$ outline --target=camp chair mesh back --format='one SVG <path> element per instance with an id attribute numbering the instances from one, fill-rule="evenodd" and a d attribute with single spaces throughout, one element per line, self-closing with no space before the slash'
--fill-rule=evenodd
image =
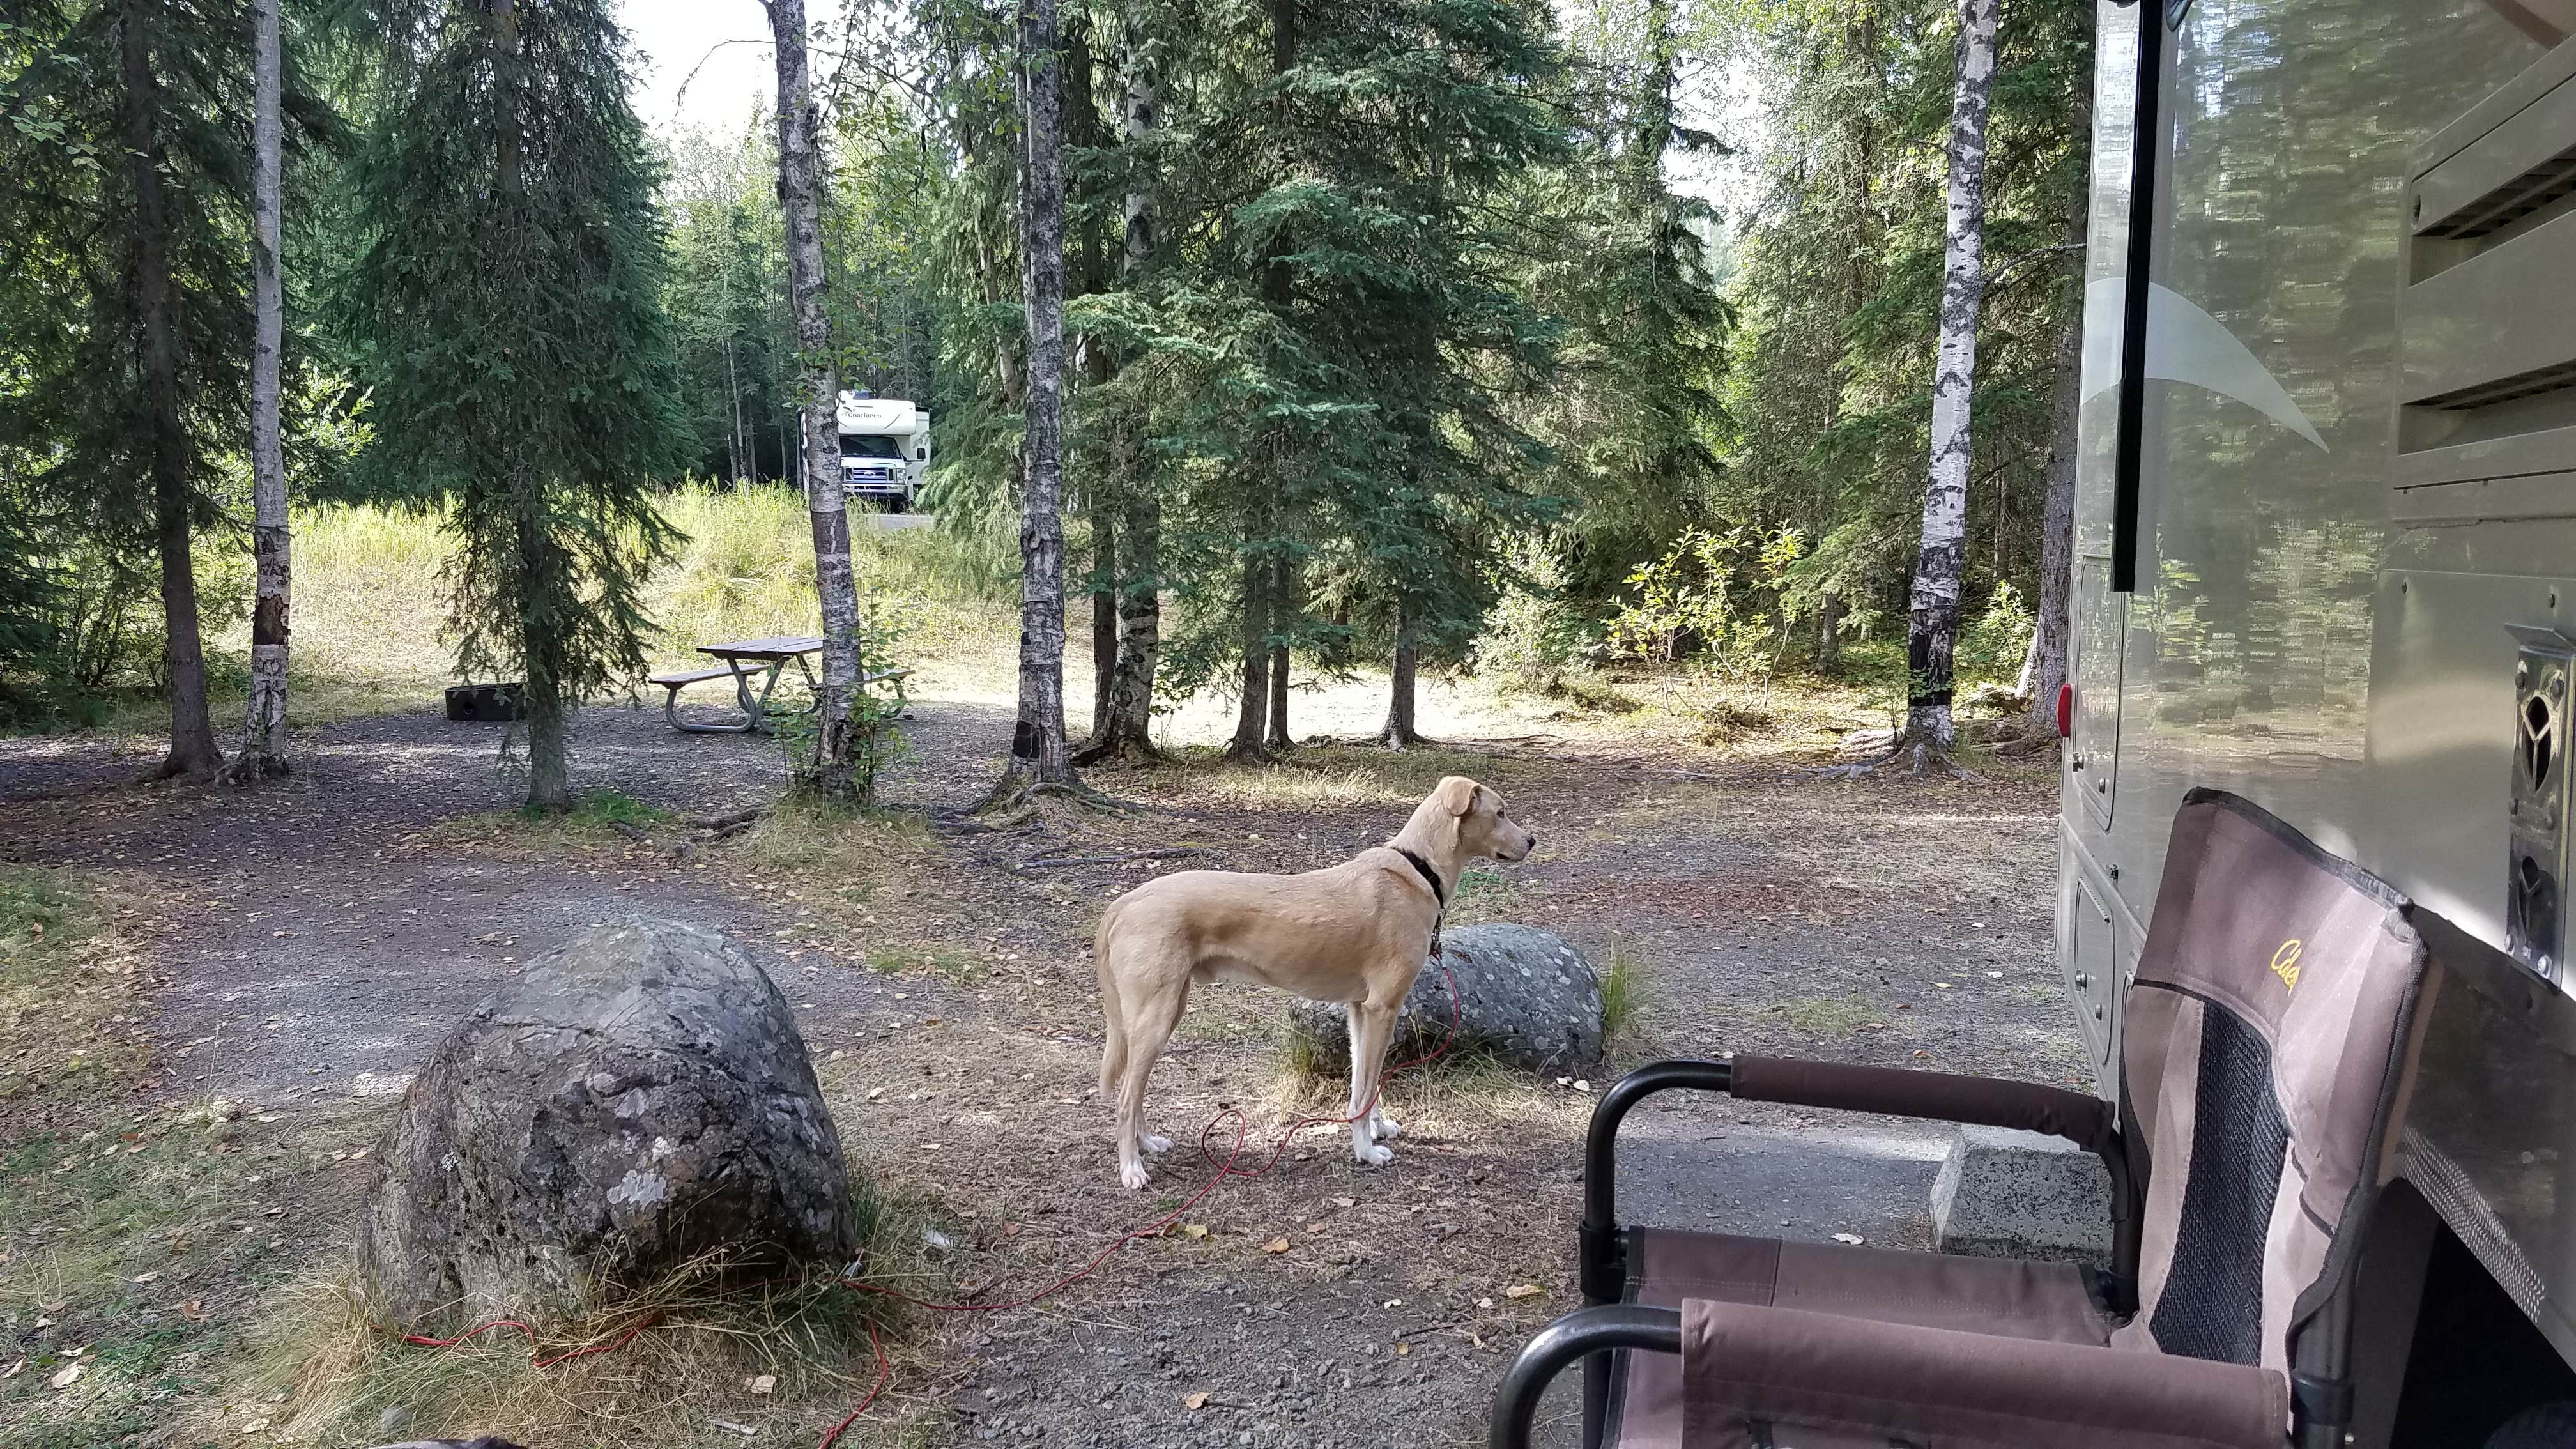
<path id="1" fill-rule="evenodd" d="M 2426 956 L 2403 897 L 2367 874 L 2326 854 L 2271 815 L 2230 794 L 2195 790 L 2176 819 L 2154 919 L 2124 1007 L 2122 1069 L 2123 1141 L 2145 1193 L 2136 1316 L 2114 1338 L 2122 1346 L 2289 1371 L 2288 1346 L 2344 1276 L 2373 1196 Z"/>
<path id="2" fill-rule="evenodd" d="M 2138 1183 L 2133 1283 L 2065 1264 L 1967 1258 L 1631 1228 L 1623 1231 L 1626 1301 L 1683 1309 L 1683 1358 L 1630 1350 L 1587 1406 L 1589 1440 L 1626 1446 L 1918 1446 L 2030 1444 L 2282 1444 L 2290 1431 L 2293 1378 L 2305 1418 L 2335 1414 L 2344 1354 L 2340 1327 L 2302 1349 L 2300 1339 L 2348 1276 L 2380 1170 L 2425 957 L 2403 897 L 2234 795 L 2193 790 L 2177 814 L 2152 925 L 2124 1006 L 2120 1129 L 2083 1123 L 2085 1098 L 2043 1088 L 1917 1073 L 1741 1059 L 1710 1081 L 1744 1096 L 2028 1126 L 2077 1139 L 2113 1161 L 2115 1183 Z M 1995 1096 L 1984 1112 L 1952 1110 L 1984 1090 Z"/>

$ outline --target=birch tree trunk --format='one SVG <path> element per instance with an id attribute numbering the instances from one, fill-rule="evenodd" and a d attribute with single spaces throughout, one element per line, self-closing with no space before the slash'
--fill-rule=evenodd
<path id="1" fill-rule="evenodd" d="M 282 341 L 282 82 L 280 0 L 255 0 L 254 200 L 253 278 L 256 332 L 251 377 L 251 442 L 254 510 L 253 549 L 257 573 L 245 742 L 231 772 L 243 779 L 287 773 L 290 535 L 283 466 L 280 409 L 280 372 Z"/>
<path id="2" fill-rule="evenodd" d="M 169 752 L 155 773 L 163 777 L 204 774 L 224 763 L 210 723 L 191 548 L 195 503 L 180 405 L 179 342 L 173 310 L 175 275 L 164 157 L 159 131 L 159 84 L 152 67 L 152 33 L 159 0 L 125 0 L 121 17 L 122 121 L 134 189 L 134 265 L 130 283 L 137 370 L 146 389 L 145 406 L 135 411 L 130 455 L 147 467 L 152 481 L 172 716 Z"/>
<path id="3" fill-rule="evenodd" d="M 1940 306 L 1928 475 L 1918 557 L 1909 599 L 1909 702 L 1906 738 L 1918 774 L 1937 760 L 1946 765 L 1957 736 L 1952 712 L 1953 662 L 1962 593 L 1977 331 L 1986 279 L 1982 255 L 1988 115 L 1993 81 L 1999 0 L 1959 0 L 1960 35 L 1948 173 L 1944 286 Z"/>
<path id="4" fill-rule="evenodd" d="M 1155 758 L 1150 736 L 1151 711 L 1159 649 L 1159 502 L 1145 474 L 1135 415 L 1131 409 L 1114 422 L 1111 449 L 1111 491 L 1121 504 L 1114 663 L 1102 712 L 1089 745 L 1075 757 L 1077 764 L 1122 757 Z M 1158 96 L 1150 61 L 1132 29 L 1123 58 L 1122 138 L 1131 150 L 1139 149 L 1157 124 Z M 1125 233 L 1120 276 L 1132 287 L 1151 264 L 1154 249 L 1151 193 L 1143 165 L 1135 165 L 1124 201 Z"/>
<path id="5" fill-rule="evenodd" d="M 767 0 L 777 65 L 780 195 L 786 235 L 791 307 L 797 344 L 801 469 L 815 554 L 823 636 L 821 693 L 817 703 L 817 737 L 810 786 L 827 799 L 857 800 L 867 788 L 856 765 L 861 747 L 853 714 L 860 673 L 857 602 L 837 431 L 838 380 L 831 356 L 823 301 L 825 278 L 819 231 L 819 111 L 810 89 L 805 0 Z"/>
<path id="6" fill-rule="evenodd" d="M 1018 94 L 1022 122 L 1019 213 L 1027 339 L 1021 547 L 1023 568 L 1018 715 L 1010 764 L 990 800 L 999 804 L 1036 786 L 1076 784 L 1065 732 L 1063 701 L 1064 613 L 1064 554 L 1062 533 L 1064 340 L 1063 334 L 1064 226 L 1058 0 L 1021 0 L 1018 18 Z"/>

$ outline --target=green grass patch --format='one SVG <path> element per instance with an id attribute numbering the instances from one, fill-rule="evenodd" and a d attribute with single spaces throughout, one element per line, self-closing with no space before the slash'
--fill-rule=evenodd
<path id="1" fill-rule="evenodd" d="M 1645 967 L 1623 938 L 1614 938 L 1598 978 L 1602 1001 L 1603 1039 L 1606 1045 L 1623 1037 L 1634 1023 L 1642 1003 Z"/>
<path id="2" fill-rule="evenodd" d="M 204 1102 L 169 1111 L 102 1117 L 96 1127 L 21 1140 L 0 1156 L 0 1314 L 12 1344 L 0 1359 L 25 1358 L 25 1367 L 0 1386 L 0 1447 L 119 1443 L 147 1429 L 163 1429 L 213 1388 L 210 1365 L 239 1345 L 241 1327 L 265 1286 L 281 1280 L 311 1249 L 290 1217 L 312 1199 L 321 1172 L 362 1170 L 318 1147 L 286 1145 L 268 1137 L 233 1103 Z"/>
<path id="3" fill-rule="evenodd" d="M 130 1087 L 149 1061 L 149 1048 L 120 1028 L 139 994 L 137 957 L 103 931 L 99 884 L 76 872 L 35 866 L 0 865 L 0 1126 L 15 1121 L 38 1125 L 67 1114 L 76 1118 L 89 1100 Z"/>
<path id="4" fill-rule="evenodd" d="M 945 947 L 910 946 L 872 949 L 865 959 L 870 970 L 889 975 L 928 975 L 958 985 L 974 984 L 990 971 L 989 962 L 965 952 Z"/>
<path id="5" fill-rule="evenodd" d="M 1764 1014 L 1805 1035 L 1816 1037 L 1855 1035 L 1867 1024 L 1884 1020 L 1881 1010 L 1865 997 L 1855 994 L 1850 996 L 1796 998 L 1776 1003 L 1764 1010 Z"/>
<path id="6" fill-rule="evenodd" d="M 1471 863 L 1460 875 L 1446 912 L 1445 924 L 1453 927 L 1508 920 L 1521 908 L 1526 891 L 1521 882 L 1483 863 Z"/>
<path id="7" fill-rule="evenodd" d="M 601 790 L 582 794 L 572 809 L 558 817 L 525 807 L 519 812 L 524 819 L 560 824 L 564 829 L 597 832 L 621 824 L 647 828 L 675 819 L 673 812 L 613 790 Z"/>

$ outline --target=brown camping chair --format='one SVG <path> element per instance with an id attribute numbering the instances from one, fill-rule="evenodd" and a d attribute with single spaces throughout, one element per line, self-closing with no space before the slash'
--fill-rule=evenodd
<path id="1" fill-rule="evenodd" d="M 1547 1381 L 1578 1357 L 1586 1363 L 1585 1446 L 1630 1449 L 1888 1449 L 2317 1449 L 2340 1444 L 2352 1411 L 2348 1365 L 2351 1272 L 2374 1200 L 2425 957 L 2405 899 L 2241 798 L 2195 789 L 2175 819 L 2157 908 L 2125 1009 L 2120 1105 L 2045 1086 L 1923 1072 L 1761 1058 L 1653 1063 L 1605 1094 L 1590 1123 L 1579 1255 L 1587 1306 L 1553 1323 L 1527 1345 L 1497 1391 L 1492 1449 L 1523 1449 Z M 2113 1183 L 2115 1249 L 2110 1269 L 1769 1240 L 1617 1224 L 1613 1152 L 1620 1118 L 1645 1096 L 1682 1086 L 1745 1098 L 2017 1128 L 2062 1136 L 2101 1156 Z"/>

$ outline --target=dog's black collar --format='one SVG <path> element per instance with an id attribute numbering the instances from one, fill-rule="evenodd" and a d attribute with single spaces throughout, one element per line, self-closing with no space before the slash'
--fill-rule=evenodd
<path id="1" fill-rule="evenodd" d="M 1395 851 L 1403 856 L 1420 874 L 1434 892 L 1436 903 L 1445 911 L 1446 889 L 1439 875 L 1431 864 L 1417 853 L 1408 848 L 1400 846 L 1391 846 Z"/>

